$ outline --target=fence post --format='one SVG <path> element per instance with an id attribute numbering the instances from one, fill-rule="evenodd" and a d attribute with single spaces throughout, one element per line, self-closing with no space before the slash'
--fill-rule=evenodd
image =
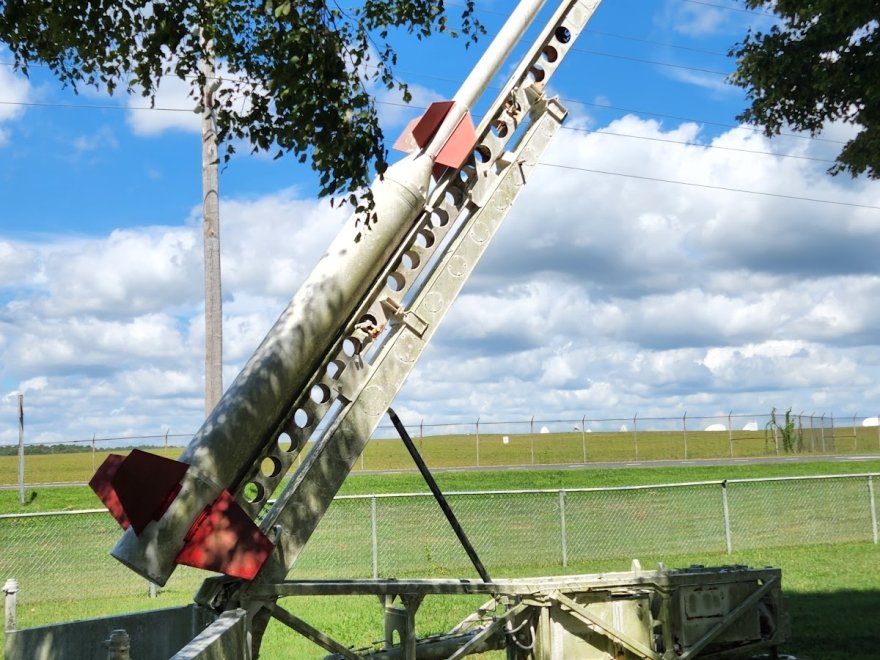
<path id="1" fill-rule="evenodd" d="M 727 480 L 723 480 L 721 483 L 721 488 L 724 526 L 727 555 L 733 554 L 732 536 L 728 496 L 728 489 Z"/>
<path id="2" fill-rule="evenodd" d="M 825 438 L 824 430 L 825 430 L 824 424 L 825 414 L 824 411 L 820 418 L 821 423 L 820 428 L 820 437 L 822 452 L 823 454 L 826 453 Z"/>
<path id="3" fill-rule="evenodd" d="M 686 461 L 688 458 L 688 450 L 687 429 L 686 422 L 687 412 L 685 411 L 683 418 L 683 429 L 684 451 L 684 457 Z"/>
<path id="4" fill-rule="evenodd" d="M 92 452 L 92 472 L 94 473 L 96 470 L 96 433 L 93 433 L 93 436 L 91 444 Z"/>
<path id="5" fill-rule="evenodd" d="M 856 414 L 854 414 L 853 417 L 852 432 L 853 430 L 853 440 L 854 442 L 853 447 L 854 451 L 858 451 L 858 438 L 856 430 Z"/>
<path id="6" fill-rule="evenodd" d="M 582 441 L 583 463 L 586 464 L 587 462 L 587 448 L 586 443 L 585 414 L 582 418 L 581 430 L 582 434 Z"/>
<path id="7" fill-rule="evenodd" d="M 372 563 L 372 574 L 374 579 L 378 579 L 379 575 L 378 562 L 378 535 L 377 512 L 377 498 L 374 494 L 371 498 L 371 541 Z"/>
<path id="8" fill-rule="evenodd" d="M 562 562 L 562 567 L 567 567 L 568 563 L 567 540 L 565 506 L 565 490 L 559 490 L 559 497 L 560 521 L 561 548 Z"/>
<path id="9" fill-rule="evenodd" d="M 16 630 L 16 604 L 17 594 L 19 590 L 19 585 L 16 579 L 8 578 L 4 584 L 3 589 L 5 596 L 5 603 L 4 630 L 8 632 Z"/>
<path id="10" fill-rule="evenodd" d="M 831 444 L 835 453 L 837 451 L 836 438 L 835 427 L 834 414 L 830 413 L 830 418 Z"/>
<path id="11" fill-rule="evenodd" d="M 25 460 L 24 443 L 24 419 L 23 394 L 18 394 L 19 437 L 18 454 L 18 468 L 19 491 L 20 503 L 23 507 L 25 503 L 25 488 L 24 484 L 25 474 L 24 464 Z"/>
<path id="12" fill-rule="evenodd" d="M 810 426 L 811 448 L 811 452 L 816 452 L 815 442 L 814 419 L 815 412 L 812 412 L 810 418 Z"/>
<path id="13" fill-rule="evenodd" d="M 637 410 L 633 418 L 633 436 L 634 440 L 635 460 L 638 461 L 639 459 L 638 436 L 637 427 Z"/>
<path id="14" fill-rule="evenodd" d="M 878 525 L 876 507 L 874 488 L 873 481 L 873 477 L 869 475 L 867 478 L 868 484 L 868 489 L 870 501 L 870 511 L 872 527 L 872 539 L 874 544 L 878 544 Z"/>
<path id="15" fill-rule="evenodd" d="M 531 461 L 531 465 L 535 465 L 534 442 L 534 416 L 531 417 L 530 424 L 530 443 Z"/>
<path id="16" fill-rule="evenodd" d="M 480 468 L 480 432 L 479 428 L 480 422 L 480 417 L 478 417 L 476 423 L 476 466 Z"/>
<path id="17" fill-rule="evenodd" d="M 164 438 L 164 447 L 167 451 L 168 447 L 168 439 L 170 430 L 166 429 L 165 435 Z"/>
<path id="18" fill-rule="evenodd" d="M 728 415 L 728 435 L 729 441 L 730 457 L 733 458 L 734 456 L 734 449 L 732 435 L 732 409 Z"/>

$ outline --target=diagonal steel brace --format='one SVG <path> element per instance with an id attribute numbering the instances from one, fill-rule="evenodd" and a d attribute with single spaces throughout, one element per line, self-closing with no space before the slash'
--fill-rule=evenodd
<path id="1" fill-rule="evenodd" d="M 276 604 L 271 607 L 271 612 L 272 616 L 289 627 L 295 630 L 305 637 L 316 644 L 329 651 L 340 655 L 349 660 L 364 660 L 362 656 L 354 652 L 350 649 Z"/>
<path id="2" fill-rule="evenodd" d="M 765 594 L 773 588 L 777 582 L 777 578 L 771 578 L 765 582 L 763 586 L 751 594 L 725 616 L 722 621 L 710 630 L 684 653 L 680 656 L 680 660 L 689 660 L 694 657 L 708 644 L 730 626 L 746 611 L 761 600 Z"/>
<path id="3" fill-rule="evenodd" d="M 607 636 L 616 642 L 622 645 L 632 652 L 638 654 L 640 658 L 652 660 L 661 660 L 661 656 L 655 651 L 647 647 L 639 641 L 634 639 L 623 633 L 610 627 L 590 614 L 585 607 L 568 596 L 559 592 L 550 595 L 551 599 L 556 601 L 570 611 L 573 616 L 580 619 L 588 625 L 599 629 Z"/>

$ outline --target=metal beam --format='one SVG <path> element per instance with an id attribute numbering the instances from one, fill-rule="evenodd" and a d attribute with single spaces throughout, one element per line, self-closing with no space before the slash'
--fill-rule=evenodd
<path id="1" fill-rule="evenodd" d="M 728 628 L 744 613 L 750 608 L 758 603 L 777 583 L 777 578 L 771 578 L 764 583 L 759 589 L 751 594 L 725 616 L 716 626 L 711 629 L 684 653 L 680 656 L 680 660 L 689 660 L 694 657 L 714 639 Z"/>
<path id="2" fill-rule="evenodd" d="M 591 615 L 583 606 L 564 594 L 557 592 L 548 596 L 570 611 L 572 615 L 580 619 L 589 626 L 599 629 L 608 637 L 627 648 L 627 649 L 643 658 L 654 660 L 661 660 L 661 656 L 655 651 L 645 646 L 640 642 L 613 628 Z"/>
<path id="3" fill-rule="evenodd" d="M 295 630 L 308 639 L 326 650 L 340 655 L 349 660 L 363 660 L 363 657 L 307 623 L 276 604 L 271 609 L 272 616 L 289 627 Z"/>
<path id="4" fill-rule="evenodd" d="M 459 660 L 477 649 L 480 644 L 494 635 L 510 620 L 514 618 L 531 606 L 524 603 L 520 603 L 510 609 L 503 615 L 499 617 L 457 650 L 456 652 L 449 656 L 448 660 Z"/>
<path id="5" fill-rule="evenodd" d="M 492 581 L 487 571 L 437 483 L 398 416 L 393 409 L 389 407 L 388 414 L 394 426 L 441 509 L 476 570 L 484 582 L 488 583 Z"/>

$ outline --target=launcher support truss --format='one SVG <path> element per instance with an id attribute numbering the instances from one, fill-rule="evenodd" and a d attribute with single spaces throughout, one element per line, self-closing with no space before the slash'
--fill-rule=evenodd
<path id="1" fill-rule="evenodd" d="M 571 657 L 594 659 L 612 657 L 643 660 L 739 659 L 762 650 L 773 652 L 787 637 L 787 618 L 782 604 L 779 569 L 732 566 L 715 568 L 693 567 L 688 569 L 644 571 L 634 562 L 633 571 L 607 574 L 495 580 L 491 583 L 474 580 L 290 580 L 274 584 L 251 585 L 242 596 L 259 601 L 294 597 L 378 595 L 386 616 L 386 642 L 383 648 L 354 649 L 342 646 L 290 614 L 281 615 L 281 620 L 335 654 L 334 658 L 429 660 L 435 658 L 458 660 L 473 653 L 505 649 L 512 660 L 564 660 Z M 424 597 L 458 594 L 486 594 L 493 598 L 444 635 L 415 639 L 415 614 Z M 395 600 L 402 602 L 406 624 L 400 629 L 400 645 L 390 645 L 389 615 L 398 622 L 402 612 L 388 610 Z"/>

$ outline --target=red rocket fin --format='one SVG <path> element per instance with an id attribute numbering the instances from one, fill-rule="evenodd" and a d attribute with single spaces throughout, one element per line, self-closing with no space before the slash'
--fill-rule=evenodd
<path id="1" fill-rule="evenodd" d="M 476 143 L 476 132 L 470 114 L 468 112 L 461 120 L 451 136 L 441 149 L 435 161 L 438 164 L 457 169 L 461 167 L 472 152 Z"/>
<path id="2" fill-rule="evenodd" d="M 129 520 L 115 491 L 111 485 L 112 479 L 125 457 L 117 454 L 109 454 L 90 481 L 89 485 L 124 530 L 130 526 Z"/>
<path id="3" fill-rule="evenodd" d="M 160 518 L 181 489 L 180 482 L 189 466 L 180 462 L 135 449 L 126 457 L 111 453 L 93 477 L 89 484 L 117 521 L 126 529 L 130 526 L 139 535 L 149 523 Z"/>
<path id="4" fill-rule="evenodd" d="M 176 563 L 222 573 L 230 576 L 249 580 L 254 578 L 273 550 L 274 546 L 228 491 L 224 490 L 212 504 L 208 505 L 189 530 L 185 544 L 176 558 Z"/>
<path id="5" fill-rule="evenodd" d="M 454 105 L 455 101 L 433 102 L 421 117 L 411 122 L 394 145 L 395 149 L 410 153 L 422 148 L 429 144 L 447 115 Z M 436 163 L 443 166 L 458 169 L 465 161 L 476 143 L 476 134 L 472 119 L 468 111 L 459 123 L 448 140 L 442 147 L 436 158 Z"/>

